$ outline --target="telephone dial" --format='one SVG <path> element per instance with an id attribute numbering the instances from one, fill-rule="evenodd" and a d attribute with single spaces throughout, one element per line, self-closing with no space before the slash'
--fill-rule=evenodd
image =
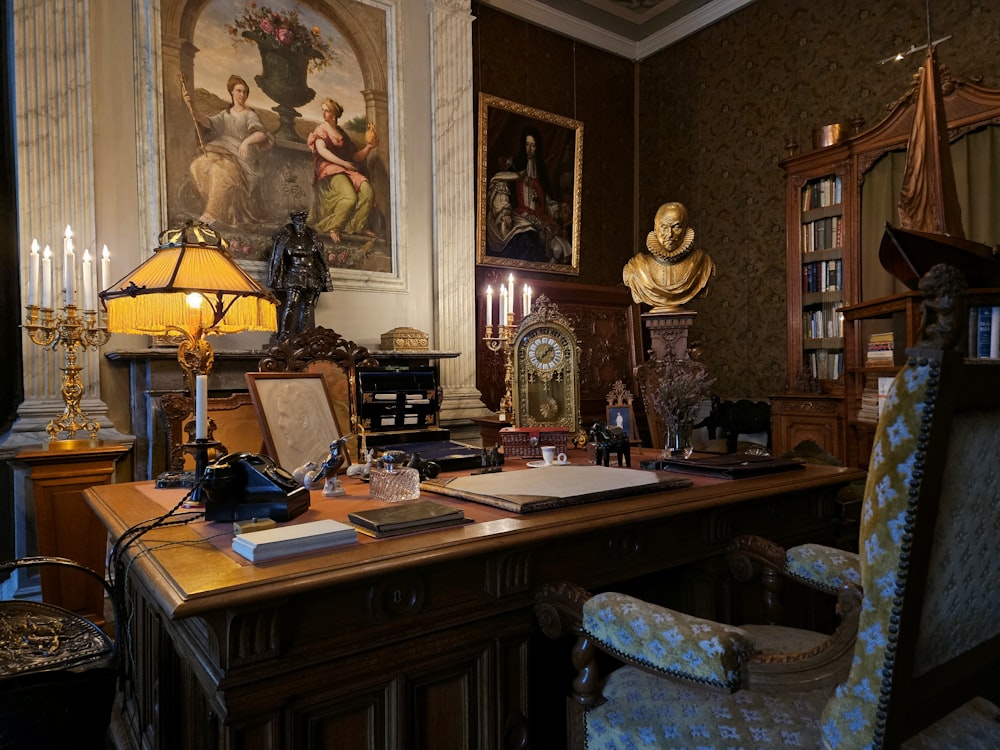
<path id="1" fill-rule="evenodd" d="M 205 512 L 206 521 L 233 521 L 257 518 L 270 518 L 276 521 L 287 521 L 303 513 L 310 505 L 310 492 L 296 480 L 294 476 L 266 456 L 247 452 L 227 454 L 206 467 L 202 480 L 202 486 L 206 493 Z"/>

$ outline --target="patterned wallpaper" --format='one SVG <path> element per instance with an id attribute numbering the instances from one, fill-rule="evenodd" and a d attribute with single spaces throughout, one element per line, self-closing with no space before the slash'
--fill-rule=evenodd
<path id="1" fill-rule="evenodd" d="M 679 200 L 687 205 L 698 244 L 715 259 L 719 270 L 705 297 L 690 306 L 699 313 L 692 332 L 723 396 L 765 397 L 785 389 L 785 280 L 784 181 L 779 164 L 789 140 L 811 149 L 812 131 L 822 125 L 862 118 L 868 128 L 883 118 L 887 106 L 907 90 L 924 57 L 919 52 L 897 63 L 878 65 L 878 61 L 927 40 L 927 23 L 922 0 L 761 0 L 636 65 L 482 6 L 474 6 L 474 72 L 476 89 L 582 120 L 585 127 L 580 283 L 620 285 L 622 268 L 651 227 L 656 208 L 666 200 Z M 1000 5 L 991 0 L 931 2 L 931 37 L 953 36 L 939 47 L 938 62 L 953 75 L 1000 88 Z"/>

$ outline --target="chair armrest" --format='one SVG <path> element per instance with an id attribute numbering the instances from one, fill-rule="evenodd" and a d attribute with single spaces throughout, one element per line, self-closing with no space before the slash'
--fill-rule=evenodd
<path id="1" fill-rule="evenodd" d="M 702 684 L 733 690 L 740 686 L 742 665 L 745 657 L 755 648 L 751 636 L 742 629 L 687 615 L 618 593 L 608 592 L 591 597 L 583 606 L 582 630 L 603 648 L 625 661 L 658 673 Z"/>
<path id="2" fill-rule="evenodd" d="M 786 574 L 816 588 L 833 593 L 837 592 L 846 584 L 860 585 L 861 581 L 859 558 L 858 554 L 819 544 L 803 544 L 788 549 L 786 553 L 785 566 Z"/>

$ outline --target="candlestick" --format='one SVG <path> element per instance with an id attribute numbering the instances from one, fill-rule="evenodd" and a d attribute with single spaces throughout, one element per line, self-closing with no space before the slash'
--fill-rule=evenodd
<path id="1" fill-rule="evenodd" d="M 81 268 L 82 278 L 82 306 L 85 311 L 92 311 L 96 308 L 95 303 L 93 283 L 93 273 L 91 257 L 88 249 L 85 248 L 82 260 Z"/>
<path id="2" fill-rule="evenodd" d="M 29 256 L 28 304 L 31 306 L 38 305 L 39 283 L 39 263 L 40 261 L 38 240 L 33 238 Z"/>
<path id="3" fill-rule="evenodd" d="M 196 378 L 197 387 L 196 388 L 196 440 L 202 440 L 207 439 L 208 427 L 207 402 L 207 391 L 208 375 L 198 375 Z"/>
<path id="4" fill-rule="evenodd" d="M 102 249 L 101 272 L 101 290 L 107 290 L 110 286 L 110 254 L 107 245 L 105 244 Z"/>
<path id="5" fill-rule="evenodd" d="M 486 293 L 486 308 L 485 325 L 488 327 L 492 327 L 493 321 L 493 313 L 492 309 L 493 297 L 493 293 L 492 286 L 488 285 Z"/>
<path id="6" fill-rule="evenodd" d="M 44 249 L 41 264 L 41 308 L 50 310 L 53 308 L 52 291 L 53 282 L 52 269 L 52 253 L 50 248 L 47 244 Z"/>

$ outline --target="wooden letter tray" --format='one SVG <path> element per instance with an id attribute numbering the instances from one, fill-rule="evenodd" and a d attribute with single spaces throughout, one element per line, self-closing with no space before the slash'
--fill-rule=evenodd
<path id="1" fill-rule="evenodd" d="M 359 370 L 358 377 L 360 422 L 366 431 L 371 432 L 424 429 L 438 425 L 439 395 L 434 370 Z"/>

